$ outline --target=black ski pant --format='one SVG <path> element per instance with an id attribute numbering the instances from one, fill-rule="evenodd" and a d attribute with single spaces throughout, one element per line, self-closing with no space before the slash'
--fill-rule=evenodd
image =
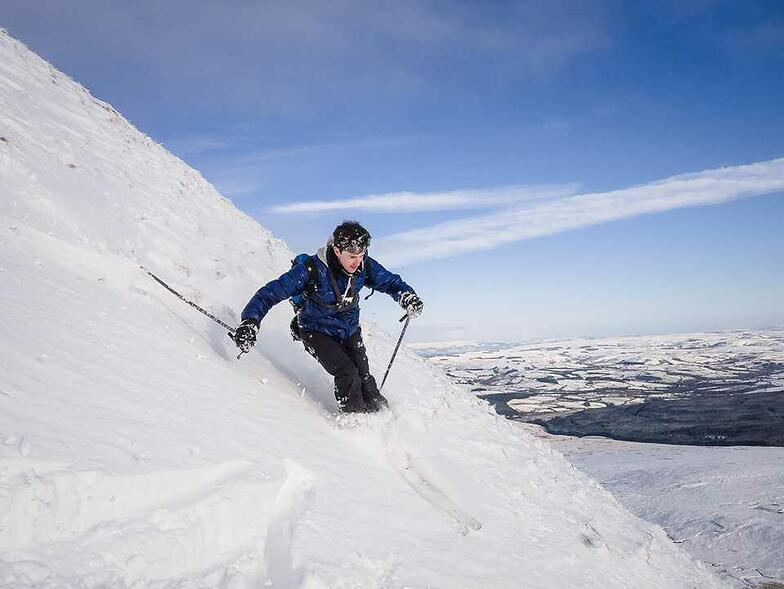
<path id="1" fill-rule="evenodd" d="M 335 395 L 340 409 L 345 412 L 374 412 L 387 405 L 386 400 L 379 392 L 374 378 L 370 373 L 368 360 L 360 328 L 358 328 L 354 334 L 342 342 L 328 335 L 314 331 L 302 331 L 300 335 L 306 349 L 335 380 Z"/>

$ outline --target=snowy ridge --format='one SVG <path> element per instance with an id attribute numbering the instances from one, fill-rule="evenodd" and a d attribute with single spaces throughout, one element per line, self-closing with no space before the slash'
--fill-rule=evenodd
<path id="1" fill-rule="evenodd" d="M 289 308 L 280 304 L 263 323 L 258 348 L 238 362 L 224 331 L 153 283 L 138 267 L 142 263 L 184 294 L 231 323 L 254 289 L 289 267 L 290 250 L 220 195 L 196 172 L 136 130 L 115 111 L 5 34 L 0 32 L 0 354 L 0 585 L 24 586 L 353 587 L 719 587 L 721 582 L 667 539 L 663 531 L 632 516 L 608 492 L 576 470 L 545 443 L 518 430 L 415 355 L 402 351 L 386 390 L 396 413 L 336 422 L 330 380 L 287 335 Z M 385 365 L 395 341 L 366 324 L 367 348 L 376 371 Z"/>

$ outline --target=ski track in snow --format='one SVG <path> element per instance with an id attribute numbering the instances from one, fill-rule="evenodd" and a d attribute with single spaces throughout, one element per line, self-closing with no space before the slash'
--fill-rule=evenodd
<path id="1" fill-rule="evenodd" d="M 408 451 L 397 455 L 392 454 L 390 457 L 401 475 L 418 494 L 436 509 L 443 512 L 455 523 L 457 531 L 462 535 L 468 534 L 471 530 L 478 531 L 482 526 L 480 522 L 456 505 L 453 500 L 431 482 L 422 472 L 422 466 L 413 461 Z"/>
<path id="2" fill-rule="evenodd" d="M 401 349 L 386 389 L 396 416 L 366 416 L 353 427 L 334 427 L 332 381 L 288 335 L 289 308 L 280 304 L 263 322 L 257 347 L 240 361 L 224 330 L 164 290 L 139 268 L 147 267 L 184 295 L 231 324 L 256 288 L 288 269 L 292 253 L 284 244 L 218 194 L 199 174 L 132 127 L 121 115 L 0 31 L 0 137 L 0 317 L 0 587 L 274 587 L 278 588 L 529 587 L 722 587 L 722 581 L 668 539 L 662 529 L 638 519 L 548 445 L 508 423 L 414 354 Z M 373 367 L 384 367 L 396 341 L 370 324 L 362 326 Z"/>
<path id="3" fill-rule="evenodd" d="M 411 455 L 414 451 L 395 437 L 394 426 L 398 416 L 394 411 L 386 410 L 379 415 L 367 416 L 349 415 L 339 416 L 336 421 L 336 425 L 349 433 L 355 443 L 359 439 L 368 448 L 369 452 L 385 459 L 389 465 L 411 488 L 419 496 L 435 510 L 444 514 L 454 525 L 457 532 L 461 535 L 467 535 L 471 530 L 478 531 L 483 527 L 481 523 L 456 504 L 454 500 L 433 482 L 434 470 L 423 462 L 421 458 L 415 458 Z M 362 436 L 357 435 L 358 431 L 362 431 Z"/>

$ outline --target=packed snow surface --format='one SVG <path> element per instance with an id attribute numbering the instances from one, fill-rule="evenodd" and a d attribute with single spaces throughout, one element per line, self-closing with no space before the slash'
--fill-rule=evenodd
<path id="1" fill-rule="evenodd" d="M 292 254 L 285 245 L 219 195 L 199 174 L 132 127 L 122 116 L 9 37 L 0 32 L 0 441 L 0 586 L 366 587 L 719 587 L 721 581 L 669 539 L 661 528 L 640 520 L 544 442 L 522 432 L 413 354 L 402 351 L 385 390 L 395 412 L 350 420 L 336 418 L 331 380 L 286 333 L 291 310 L 280 304 L 263 323 L 258 348 L 239 360 L 225 330 L 164 290 L 139 268 L 144 265 L 190 298 L 230 323 L 257 287 L 287 270 Z M 395 341 L 366 324 L 368 352 L 377 371 L 385 365 Z"/>

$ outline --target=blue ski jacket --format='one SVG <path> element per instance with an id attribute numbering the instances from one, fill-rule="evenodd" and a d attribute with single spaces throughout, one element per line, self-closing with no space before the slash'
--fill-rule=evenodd
<path id="1" fill-rule="evenodd" d="M 305 294 L 304 304 L 297 315 L 299 329 L 320 332 L 343 341 L 349 338 L 359 327 L 359 294 L 364 285 L 389 295 L 398 302 L 402 294 L 413 290 L 400 276 L 389 271 L 366 253 L 362 264 L 354 274 L 350 275 L 344 272 L 335 258 L 330 261 L 332 251 L 322 247 L 310 260 L 317 270 L 317 281 L 309 286 L 310 274 L 307 263 L 297 264 L 277 279 L 269 282 L 255 293 L 242 312 L 242 320 L 251 319 L 260 322 L 273 306 L 296 295 Z M 356 300 L 345 309 L 335 308 L 338 302 L 346 299 L 349 292 Z M 336 294 L 332 279 L 341 292 Z"/>

